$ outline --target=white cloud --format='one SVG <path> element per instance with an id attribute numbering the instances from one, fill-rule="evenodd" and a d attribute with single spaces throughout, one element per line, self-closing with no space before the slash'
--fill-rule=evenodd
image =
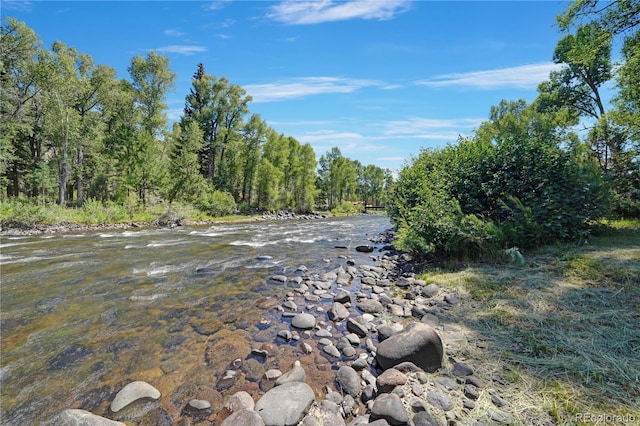
<path id="1" fill-rule="evenodd" d="M 550 62 L 532 64 L 498 69 L 461 73 L 454 73 L 437 76 L 431 79 L 418 81 L 415 84 L 431 87 L 469 87 L 479 89 L 494 89 L 506 87 L 530 89 L 534 88 L 549 77 L 549 72 L 561 69 L 561 65 Z"/>
<path id="2" fill-rule="evenodd" d="M 221 9 L 225 7 L 232 0 L 215 0 L 203 6 L 203 9 L 209 11 L 213 11 Z"/>
<path id="3" fill-rule="evenodd" d="M 172 29 L 168 29 L 164 30 L 164 34 L 168 36 L 175 37 L 181 37 L 186 35 L 187 34 L 183 32 L 176 28 L 170 28 Z"/>
<path id="4" fill-rule="evenodd" d="M 352 79 L 333 77 L 306 77 L 302 78 L 295 78 L 291 80 L 264 84 L 251 84 L 243 86 L 252 97 L 255 103 L 276 101 L 280 100 L 300 98 L 304 96 L 334 93 L 351 93 L 365 87 L 378 86 L 382 86 L 385 84 L 378 81 L 372 80 Z"/>
<path id="5" fill-rule="evenodd" d="M 33 11 L 33 2 L 24 0 L 2 0 L 2 8 L 9 10 L 24 12 Z"/>
<path id="6" fill-rule="evenodd" d="M 354 19 L 372 19 L 385 20 L 393 18 L 397 14 L 408 10 L 410 0 L 386 0 L 382 1 L 360 0 L 343 1 L 321 0 L 287 0 L 271 7 L 271 13 L 267 14 L 267 17 L 283 23 L 295 25 L 313 24 Z"/>
<path id="7" fill-rule="evenodd" d="M 321 142 L 334 141 L 355 140 L 360 140 L 364 139 L 364 136 L 358 133 L 354 132 L 341 132 L 330 130 L 323 130 L 317 131 L 310 132 L 299 138 L 305 142 L 314 143 Z"/>
<path id="8" fill-rule="evenodd" d="M 406 120 L 388 121 L 385 125 L 384 135 L 389 137 L 393 136 L 397 136 L 428 139 L 444 139 L 457 138 L 457 135 L 464 133 L 476 127 L 484 120 L 477 118 L 447 119 L 437 119 L 417 117 L 413 117 Z"/>
<path id="9" fill-rule="evenodd" d="M 467 136 L 472 134 L 473 129 L 477 128 L 484 119 L 476 118 L 446 119 L 438 119 L 418 117 L 414 117 L 404 120 L 389 121 L 383 124 L 382 138 L 394 140 L 395 139 L 414 139 L 426 141 L 455 142 L 461 136 Z"/>
<path id="10" fill-rule="evenodd" d="M 156 49 L 159 52 L 175 53 L 185 55 L 192 55 L 198 53 L 204 52 L 207 50 L 205 46 L 189 45 L 172 45 L 168 46 L 160 47 Z"/>

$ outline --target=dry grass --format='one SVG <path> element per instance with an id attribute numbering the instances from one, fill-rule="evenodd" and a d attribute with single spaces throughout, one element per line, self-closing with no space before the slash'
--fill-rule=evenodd
<path id="1" fill-rule="evenodd" d="M 600 230 L 600 235 L 581 246 L 564 245 L 545 248 L 533 253 L 525 253 L 526 263 L 523 267 L 507 264 L 471 264 L 461 270 L 450 272 L 439 270 L 425 272 L 421 277 L 427 281 L 454 288 L 464 302 L 448 311 L 440 321 L 461 325 L 475 338 L 486 341 L 486 347 L 470 354 L 489 376 L 500 376 L 510 382 L 505 395 L 512 403 L 511 410 L 522 424 L 594 424 L 590 422 L 582 423 L 577 415 L 581 413 L 633 416 L 640 423 L 640 222 L 631 222 L 615 222 Z"/>

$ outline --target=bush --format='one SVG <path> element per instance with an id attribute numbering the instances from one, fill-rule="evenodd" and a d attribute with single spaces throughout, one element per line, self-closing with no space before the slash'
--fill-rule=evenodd
<path id="1" fill-rule="evenodd" d="M 48 219 L 48 215 L 46 209 L 41 205 L 35 202 L 21 198 L 0 201 L 0 224 L 3 228 L 9 226 L 13 227 L 30 226 L 38 224 L 46 223 Z"/>
<path id="2" fill-rule="evenodd" d="M 223 216 L 235 213 L 237 209 L 236 203 L 232 195 L 222 191 L 214 190 L 216 191 L 202 193 L 195 203 L 197 208 L 212 216 Z"/>
<path id="3" fill-rule="evenodd" d="M 351 202 L 343 202 L 338 205 L 334 207 L 331 211 L 334 214 L 354 214 L 362 212 L 364 206 L 355 205 Z"/>
<path id="4" fill-rule="evenodd" d="M 82 221 L 83 223 L 95 225 L 96 224 L 119 223 L 125 221 L 130 217 L 126 207 L 123 205 L 110 201 L 103 203 L 95 199 L 91 199 L 84 202 L 82 208 L 83 214 Z"/>
<path id="5" fill-rule="evenodd" d="M 513 247 L 532 247 L 560 240 L 579 240 L 589 233 L 589 224 L 606 214 L 607 191 L 598 169 L 562 149 L 558 140 L 524 135 L 517 139 L 509 134 L 491 139 L 476 136 L 438 150 L 426 150 L 402 170 L 391 192 L 392 201 L 388 212 L 397 231 L 397 247 L 416 254 L 479 256 L 487 254 L 493 255 Z"/>

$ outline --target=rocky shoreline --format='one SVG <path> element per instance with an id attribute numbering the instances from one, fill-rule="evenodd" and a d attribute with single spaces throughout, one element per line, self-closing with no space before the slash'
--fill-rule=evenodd
<path id="1" fill-rule="evenodd" d="M 262 298 L 255 307 L 263 312 L 263 339 L 258 339 L 244 352 L 235 348 L 233 342 L 217 342 L 207 350 L 214 351 L 224 350 L 239 356 L 230 363 L 222 376 L 217 378 L 216 388 L 235 391 L 221 401 L 210 400 L 196 393 L 169 396 L 172 404 L 182 405 L 179 418 L 172 418 L 162 406 L 169 403 L 151 383 L 131 380 L 109 396 L 108 407 L 98 414 L 76 409 L 63 410 L 50 424 L 79 425 L 166 424 L 209 424 L 227 426 L 299 425 L 303 426 L 412 425 L 481 425 L 518 423 L 518 418 L 504 393 L 510 384 L 504 379 L 476 370 L 471 348 L 482 350 L 487 345 L 486 341 L 469 339 L 455 324 L 442 324 L 439 319 L 440 314 L 459 306 L 461 302 L 453 290 L 416 279 L 411 258 L 394 250 L 390 244 L 391 232 L 372 240 L 370 262 L 358 264 L 350 254 L 338 254 L 341 265 L 327 272 L 311 271 L 304 266 L 272 276 L 268 280 L 288 286 L 286 294 Z M 316 369 L 324 371 L 330 379 L 318 387 Z M 282 365 L 278 358 L 296 359 L 292 364 Z M 291 357 L 282 356 L 285 350 Z"/>
<path id="2" fill-rule="evenodd" d="M 0 228 L 0 236 L 24 236 L 59 233 L 76 233 L 117 230 L 124 230 L 140 228 L 173 228 L 181 226 L 191 226 L 210 225 L 224 223 L 229 223 L 229 221 L 217 220 L 195 221 L 185 220 L 180 218 L 167 216 L 151 222 L 134 222 L 103 224 L 86 224 L 70 223 L 22 225 L 12 225 Z M 291 211 L 269 211 L 258 215 L 254 215 L 232 221 L 233 223 L 272 220 L 312 220 L 326 218 L 326 214 L 315 212 L 304 214 L 297 214 Z"/>

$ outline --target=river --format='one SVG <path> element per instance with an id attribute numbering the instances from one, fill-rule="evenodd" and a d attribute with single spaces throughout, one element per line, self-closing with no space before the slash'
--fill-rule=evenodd
<path id="1" fill-rule="evenodd" d="M 278 368 L 286 372 L 296 358 L 305 359 L 309 384 L 318 392 L 331 376 L 330 366 L 320 353 L 303 357 L 292 343 L 276 338 L 277 329 L 287 328 L 277 311 L 255 307 L 274 295 L 281 299 L 291 287 L 268 279 L 277 274 L 292 276 L 303 274 L 296 269 L 304 264 L 310 272 L 323 273 L 346 265 L 346 257 L 351 257 L 359 264 L 376 262 L 368 255 L 354 250 L 390 227 L 388 218 L 381 214 L 312 220 L 266 221 L 168 229 L 137 229 L 74 234 L 4 237 L 0 243 L 1 289 L 1 356 L 0 365 L 2 424 L 21 425 L 41 424 L 64 408 L 82 408 L 103 415 L 116 391 L 131 380 L 145 380 L 162 392 L 159 411 L 166 420 L 177 418 L 189 398 L 208 399 L 217 410 L 232 391 L 260 386 L 256 369 Z M 246 347 L 266 347 L 271 355 L 257 366 L 244 368 L 242 381 L 220 383 L 232 357 L 246 352 Z"/>

